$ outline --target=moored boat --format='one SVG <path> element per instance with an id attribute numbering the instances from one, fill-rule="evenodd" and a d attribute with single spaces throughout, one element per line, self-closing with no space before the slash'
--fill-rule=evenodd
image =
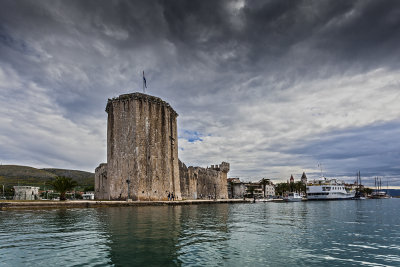
<path id="1" fill-rule="evenodd" d="M 302 198 L 298 193 L 292 192 L 290 193 L 289 193 L 284 197 L 284 201 L 289 202 L 297 202 L 302 201 Z"/>
<path id="2" fill-rule="evenodd" d="M 383 199 L 390 198 L 390 196 L 386 193 L 388 192 L 382 191 L 375 191 L 374 193 L 373 191 L 370 197 L 370 198 L 377 199 Z"/>
<path id="3" fill-rule="evenodd" d="M 328 179 L 324 177 L 313 181 L 307 184 L 306 188 L 307 200 L 339 200 L 350 199 L 354 198 L 355 194 L 355 190 L 351 188 L 346 186 L 344 182 L 336 179 Z"/>

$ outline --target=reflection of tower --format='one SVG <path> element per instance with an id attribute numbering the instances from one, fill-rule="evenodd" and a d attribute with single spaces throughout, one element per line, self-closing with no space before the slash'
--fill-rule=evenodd
<path id="1" fill-rule="evenodd" d="M 301 181 L 303 184 L 307 184 L 307 177 L 305 173 L 304 171 L 301 177 Z"/>
<path id="2" fill-rule="evenodd" d="M 131 198 L 135 200 L 161 200 L 167 198 L 167 192 L 174 192 L 176 199 L 181 199 L 179 176 L 177 132 L 177 114 L 170 105 L 159 98 L 141 93 L 132 93 L 109 99 L 106 108 L 108 115 L 107 142 L 107 157 L 106 176 L 96 175 L 96 192 L 99 192 L 97 198 L 108 199 L 126 199 L 128 195 L 128 184 Z M 99 185 L 101 179 L 106 180 L 107 188 L 103 191 Z"/>

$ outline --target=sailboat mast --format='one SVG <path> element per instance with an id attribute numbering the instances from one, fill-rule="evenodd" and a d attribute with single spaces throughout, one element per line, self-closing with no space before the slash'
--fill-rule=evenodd
<path id="1" fill-rule="evenodd" d="M 387 189 L 386 193 L 388 196 L 388 179 L 387 182 Z"/>

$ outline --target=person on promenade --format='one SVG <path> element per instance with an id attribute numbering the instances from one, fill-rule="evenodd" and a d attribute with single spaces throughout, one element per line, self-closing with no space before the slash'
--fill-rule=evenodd
<path id="1" fill-rule="evenodd" d="M 171 196 L 172 201 L 174 201 L 174 193 L 172 191 Z"/>
<path id="2" fill-rule="evenodd" d="M 168 192 L 168 201 L 170 201 L 171 197 L 170 192 Z"/>

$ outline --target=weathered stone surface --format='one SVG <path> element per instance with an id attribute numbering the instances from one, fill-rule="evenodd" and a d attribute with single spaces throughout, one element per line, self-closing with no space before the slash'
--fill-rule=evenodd
<path id="1" fill-rule="evenodd" d="M 109 99 L 106 108 L 108 115 L 107 148 L 107 172 L 108 190 L 98 194 L 103 199 L 125 199 L 130 198 L 136 200 L 162 200 L 167 199 L 167 192 L 174 192 L 176 199 L 181 199 L 179 177 L 177 133 L 177 124 L 176 119 L 178 115 L 169 104 L 156 97 L 139 93 L 121 95 L 117 98 Z"/>
<path id="2" fill-rule="evenodd" d="M 109 199 L 110 196 L 109 191 L 109 185 L 107 177 L 107 164 L 105 163 L 101 163 L 95 170 L 95 198 L 98 199 Z"/>
<path id="3" fill-rule="evenodd" d="M 219 165 L 212 165 L 211 168 L 193 167 L 191 166 L 187 168 L 184 163 L 180 162 L 179 166 L 182 197 L 188 199 L 200 199 L 211 198 L 226 199 L 228 198 L 227 183 L 227 174 L 229 171 L 229 163 L 223 162 Z"/>
<path id="4" fill-rule="evenodd" d="M 243 198 L 245 196 L 246 192 L 246 187 L 245 183 L 241 182 L 239 178 L 228 178 L 228 197 L 231 199 Z"/>
<path id="5" fill-rule="evenodd" d="M 14 200 L 35 200 L 39 199 L 39 187 L 29 186 L 14 186 Z"/>
<path id="6" fill-rule="evenodd" d="M 117 98 L 109 99 L 106 108 L 108 115 L 107 144 L 107 163 L 100 164 L 95 170 L 95 198 L 112 200 L 125 199 L 141 200 L 145 201 L 166 200 L 169 192 L 174 192 L 175 200 L 186 199 L 210 198 L 228 199 L 227 186 L 227 174 L 229 170 L 229 163 L 223 162 L 219 165 L 212 165 L 211 168 L 191 167 L 187 168 L 185 164 L 178 160 L 177 114 L 170 105 L 159 98 L 139 93 L 121 95 Z"/>

